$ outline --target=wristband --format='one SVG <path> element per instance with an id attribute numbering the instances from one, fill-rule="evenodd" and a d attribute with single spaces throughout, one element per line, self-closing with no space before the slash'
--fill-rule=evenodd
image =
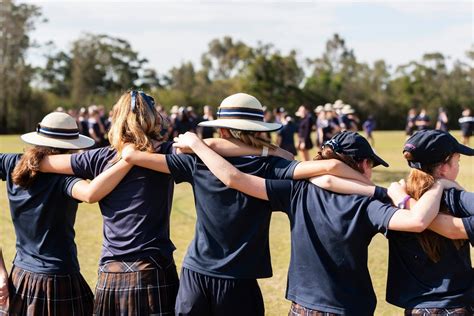
<path id="1" fill-rule="evenodd" d="M 397 207 L 401 209 L 405 209 L 406 208 L 406 204 L 411 197 L 410 195 L 406 195 L 403 200 L 399 203 L 398 203 Z"/>
<path id="2" fill-rule="evenodd" d="M 262 151 L 261 156 L 265 157 L 268 156 L 269 150 L 269 148 L 265 146 L 262 148 Z"/>

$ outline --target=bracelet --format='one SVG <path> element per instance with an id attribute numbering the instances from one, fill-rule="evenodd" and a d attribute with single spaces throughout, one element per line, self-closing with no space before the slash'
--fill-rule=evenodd
<path id="1" fill-rule="evenodd" d="M 403 200 L 399 203 L 398 203 L 397 207 L 401 209 L 405 209 L 406 208 L 406 204 L 411 197 L 410 195 L 406 195 Z"/>
<path id="2" fill-rule="evenodd" d="M 269 150 L 269 148 L 265 146 L 262 148 L 262 151 L 261 156 L 265 157 L 268 156 Z"/>

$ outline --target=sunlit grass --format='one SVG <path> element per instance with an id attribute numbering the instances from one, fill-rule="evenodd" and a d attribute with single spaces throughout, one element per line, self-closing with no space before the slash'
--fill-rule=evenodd
<path id="1" fill-rule="evenodd" d="M 286 281 L 286 276 L 289 260 L 289 227 L 288 220 L 284 214 L 278 213 L 273 215 L 270 233 L 272 261 L 274 274 L 272 278 L 260 280 L 268 315 L 287 315 L 290 303 L 284 299 Z M 97 271 L 97 266 L 102 240 L 102 221 L 97 204 L 90 205 L 82 203 L 79 208 L 76 223 L 76 239 L 82 272 L 91 287 L 95 286 Z M 171 219 L 171 231 L 172 239 L 177 248 L 175 258 L 179 270 L 187 247 L 194 234 L 195 213 L 192 190 L 188 184 L 180 184 L 175 189 L 173 208 Z M 402 132 L 375 132 L 376 152 L 390 164 L 390 168 L 377 167 L 374 172 L 375 182 L 380 185 L 386 185 L 403 177 L 407 174 L 408 168 L 401 155 L 401 147 L 405 138 Z M 401 310 L 390 305 L 385 302 L 385 287 L 387 267 L 387 243 L 382 236 L 377 236 L 373 241 L 370 247 L 369 266 L 378 300 L 376 315 L 401 315 Z M 0 241 L 8 267 L 10 267 L 14 254 L 15 237 L 9 211 L 4 182 L 0 186 Z M 461 157 L 461 172 L 458 179 L 469 191 L 474 191 L 474 157 Z M 0 152 L 20 152 L 24 146 L 18 136 L 0 136 Z M 458 137 L 460 133 L 453 133 Z"/>

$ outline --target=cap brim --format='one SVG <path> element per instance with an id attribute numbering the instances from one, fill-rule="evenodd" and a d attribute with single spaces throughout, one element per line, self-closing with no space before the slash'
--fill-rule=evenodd
<path id="1" fill-rule="evenodd" d="M 474 149 L 466 146 L 459 143 L 458 144 L 456 150 L 456 152 L 461 154 L 464 155 L 470 156 L 474 156 Z"/>
<path id="2" fill-rule="evenodd" d="M 25 142 L 33 145 L 49 147 L 63 149 L 83 149 L 88 148 L 94 145 L 95 141 L 88 137 L 81 135 L 76 139 L 62 139 L 47 137 L 37 133 L 36 131 L 21 135 L 21 139 Z"/>
<path id="3" fill-rule="evenodd" d="M 389 167 L 389 164 L 386 162 L 381 158 L 374 153 L 371 158 L 373 160 L 374 166 L 372 167 L 375 167 L 379 165 L 383 165 L 385 167 Z"/>
<path id="4" fill-rule="evenodd" d="M 208 127 L 225 128 L 239 130 L 243 131 L 262 132 L 268 132 L 275 131 L 281 129 L 282 125 L 278 123 L 270 123 L 258 121 L 237 119 L 219 119 L 215 120 L 202 122 L 198 124 L 199 126 Z"/>

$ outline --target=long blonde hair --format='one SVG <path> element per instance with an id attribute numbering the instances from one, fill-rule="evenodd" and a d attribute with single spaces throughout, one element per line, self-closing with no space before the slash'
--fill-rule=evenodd
<path id="1" fill-rule="evenodd" d="M 254 132 L 244 131 L 229 129 L 230 134 L 235 138 L 240 140 L 241 141 L 245 144 L 256 148 L 269 147 L 270 149 L 274 149 L 278 147 L 269 141 L 263 138 L 259 137 L 259 132 Z"/>
<path id="2" fill-rule="evenodd" d="M 436 180 L 435 178 L 438 167 L 445 163 L 451 163 L 452 155 L 449 155 L 444 162 L 430 165 L 424 165 L 423 170 L 411 169 L 410 173 L 407 180 L 407 193 L 416 200 L 420 199 L 422 195 L 432 187 Z M 442 241 L 443 237 L 429 230 L 426 230 L 418 234 L 418 240 L 423 250 L 433 262 L 437 262 L 441 259 Z M 461 240 L 452 240 L 455 246 L 458 250 L 465 242 Z M 409 152 L 404 152 L 404 157 L 408 160 L 414 160 L 412 154 Z M 449 213 L 445 205 L 442 203 L 439 211 L 443 213 Z"/>
<path id="3" fill-rule="evenodd" d="M 117 150 L 117 160 L 120 156 L 125 143 L 130 143 L 134 144 L 137 150 L 143 151 L 154 152 L 153 140 L 162 140 L 161 132 L 162 128 L 162 118 L 155 108 L 153 99 L 142 92 L 132 90 L 125 93 L 121 96 L 113 108 L 112 125 L 108 134 L 108 138 L 112 147 Z M 132 94 L 135 102 L 132 105 Z"/>

